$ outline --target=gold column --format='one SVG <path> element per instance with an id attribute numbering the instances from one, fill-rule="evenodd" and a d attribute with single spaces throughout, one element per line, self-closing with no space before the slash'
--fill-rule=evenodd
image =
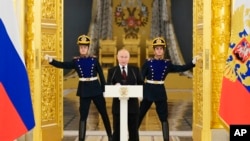
<path id="1" fill-rule="evenodd" d="M 229 47 L 230 37 L 230 26 L 231 18 L 230 12 L 231 0 L 212 0 L 213 9 L 212 10 L 213 15 L 212 20 L 212 47 L 211 45 L 212 51 L 212 92 L 211 94 L 212 98 L 211 103 L 212 101 L 212 115 L 211 128 L 222 128 L 222 125 L 220 119 L 219 121 L 218 111 L 220 98 L 221 88 L 222 79 L 227 55 L 227 51 Z"/>

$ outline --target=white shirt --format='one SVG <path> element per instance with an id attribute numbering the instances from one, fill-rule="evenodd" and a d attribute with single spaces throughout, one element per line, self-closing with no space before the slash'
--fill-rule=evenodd
<path id="1" fill-rule="evenodd" d="M 124 66 L 120 65 L 119 64 L 121 71 L 122 72 L 123 72 L 123 68 L 122 68 L 123 66 L 126 73 L 127 76 L 128 74 L 127 65 Z"/>

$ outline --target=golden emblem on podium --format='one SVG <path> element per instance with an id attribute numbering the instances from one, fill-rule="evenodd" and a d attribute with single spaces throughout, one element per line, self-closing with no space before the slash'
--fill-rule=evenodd
<path id="1" fill-rule="evenodd" d="M 121 87 L 120 90 L 120 94 L 123 98 L 124 97 L 128 95 L 128 88 L 126 87 Z"/>

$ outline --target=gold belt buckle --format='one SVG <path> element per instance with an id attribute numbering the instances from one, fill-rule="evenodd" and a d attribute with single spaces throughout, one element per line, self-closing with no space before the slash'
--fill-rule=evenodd
<path id="1" fill-rule="evenodd" d="M 90 81 L 90 78 L 86 78 L 86 81 Z"/>

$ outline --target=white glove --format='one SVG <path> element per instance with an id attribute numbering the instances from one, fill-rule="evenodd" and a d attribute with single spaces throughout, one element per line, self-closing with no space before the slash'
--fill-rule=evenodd
<path id="1" fill-rule="evenodd" d="M 192 61 L 193 64 L 196 64 L 197 60 L 201 59 L 201 56 L 200 55 L 196 55 L 196 57 L 195 55 Z"/>
<path id="2" fill-rule="evenodd" d="M 44 59 L 48 61 L 48 62 L 52 62 L 53 61 L 53 57 L 47 54 L 44 56 Z"/>

